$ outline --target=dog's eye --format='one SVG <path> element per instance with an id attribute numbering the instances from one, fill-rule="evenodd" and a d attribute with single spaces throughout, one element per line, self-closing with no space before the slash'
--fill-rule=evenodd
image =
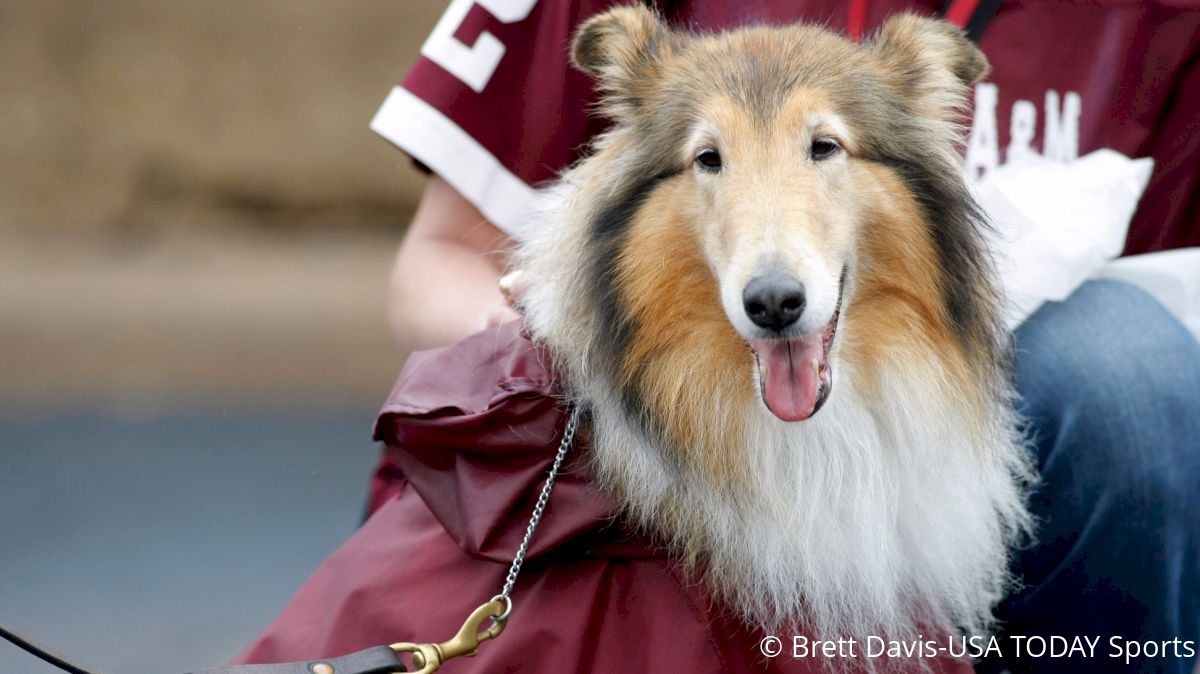
<path id="1" fill-rule="evenodd" d="M 710 148 L 706 148 L 697 155 L 695 160 L 698 166 L 703 170 L 714 172 L 721 170 L 722 162 L 720 154 L 714 149 Z"/>
<path id="2" fill-rule="evenodd" d="M 810 151 L 811 158 L 815 161 L 826 159 L 837 153 L 840 147 L 834 140 L 826 138 L 822 138 L 813 140 Z"/>

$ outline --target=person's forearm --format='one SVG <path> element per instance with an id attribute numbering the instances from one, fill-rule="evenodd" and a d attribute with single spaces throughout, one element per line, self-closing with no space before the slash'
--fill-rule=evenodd
<path id="1" fill-rule="evenodd" d="M 390 282 L 389 321 L 397 342 L 404 350 L 409 351 L 451 344 L 484 327 L 490 310 L 504 303 L 498 288 L 500 269 L 476 251 L 459 243 L 423 238 L 410 238 L 400 249 Z"/>
<path id="2" fill-rule="evenodd" d="M 497 283 L 507 263 L 506 249 L 510 241 L 474 207 L 438 176 L 432 176 L 397 257 L 390 281 L 388 309 L 388 319 L 398 344 L 407 351 L 451 344 L 485 327 L 490 315 L 505 305 Z"/>

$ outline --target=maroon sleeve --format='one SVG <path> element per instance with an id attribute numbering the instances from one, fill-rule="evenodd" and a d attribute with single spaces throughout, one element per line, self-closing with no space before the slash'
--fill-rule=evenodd
<path id="1" fill-rule="evenodd" d="M 572 34 L 582 20 L 615 4 L 618 0 L 454 0 L 422 48 L 422 56 L 401 84 L 393 90 L 372 123 L 373 129 L 449 182 L 500 228 L 518 238 L 532 188 L 554 177 L 576 159 L 601 122 L 586 114 L 593 98 L 591 80 L 568 64 L 568 48 Z"/>

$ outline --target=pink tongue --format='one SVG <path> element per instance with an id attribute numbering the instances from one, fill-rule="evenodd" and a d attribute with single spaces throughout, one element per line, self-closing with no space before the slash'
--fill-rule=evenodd
<path id="1" fill-rule="evenodd" d="M 788 340 L 752 340 L 748 346 L 756 353 L 762 379 L 764 400 L 770 411 L 783 421 L 799 421 L 809 418 L 813 413 L 820 392 L 821 378 L 813 369 L 813 360 L 817 360 L 820 367 L 824 367 L 824 355 L 822 335 L 818 333 L 807 337 Z"/>

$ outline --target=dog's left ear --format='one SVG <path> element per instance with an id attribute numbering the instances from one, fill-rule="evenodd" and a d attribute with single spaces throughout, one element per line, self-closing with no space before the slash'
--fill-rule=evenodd
<path id="1" fill-rule="evenodd" d="M 987 59 L 959 28 L 945 21 L 927 18 L 909 13 L 902 13 L 887 20 L 871 46 L 884 67 L 896 77 L 903 91 L 910 92 L 924 101 L 927 113 L 940 118 L 948 118 L 963 102 L 966 89 L 981 80 L 991 70 Z"/>
<path id="2" fill-rule="evenodd" d="M 629 103 L 636 101 L 639 88 L 650 84 L 658 60 L 665 55 L 669 47 L 669 30 L 655 13 L 640 3 L 615 8 L 593 17 L 582 24 L 573 38 L 570 52 L 572 63 L 580 70 L 594 77 L 608 94 Z M 610 99 L 609 104 L 621 102 Z"/>

